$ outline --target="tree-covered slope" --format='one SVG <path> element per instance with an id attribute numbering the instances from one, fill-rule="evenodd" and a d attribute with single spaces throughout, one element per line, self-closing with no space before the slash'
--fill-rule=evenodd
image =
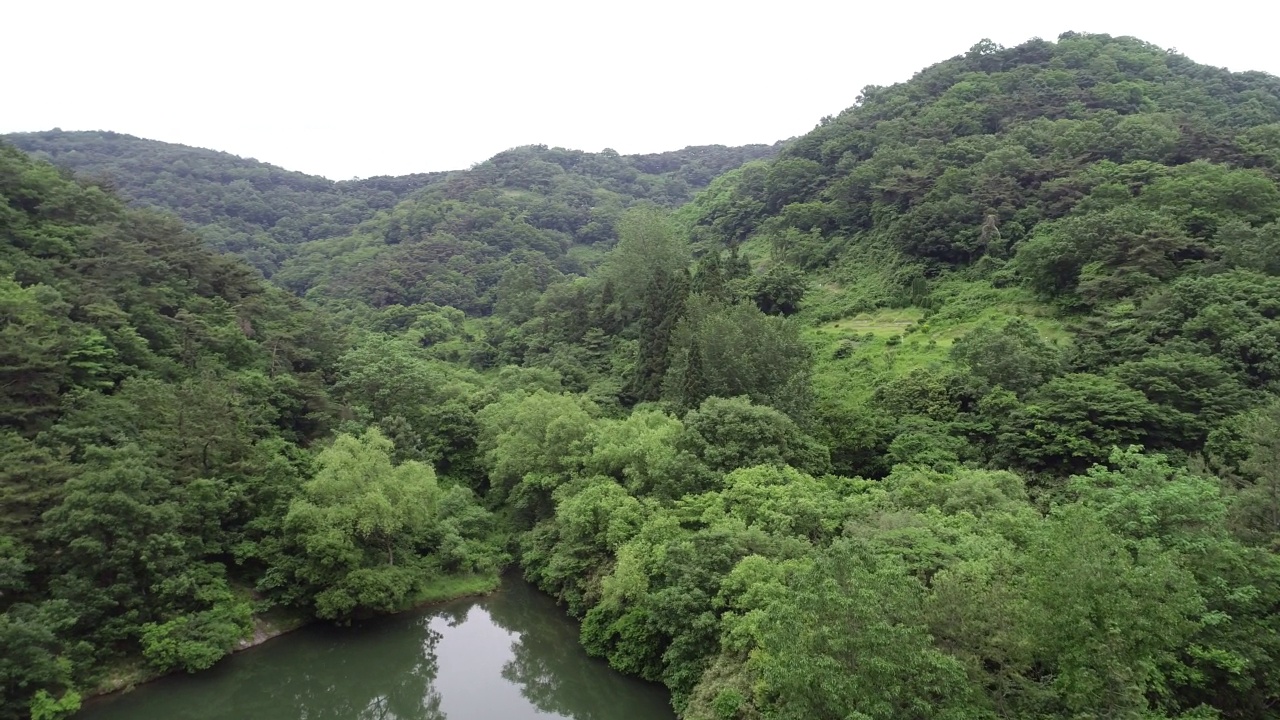
<path id="1" fill-rule="evenodd" d="M 434 579 L 495 569 L 499 555 L 483 539 L 493 527 L 468 490 L 438 483 L 430 465 L 392 461 L 389 442 L 375 432 L 343 436 L 314 456 L 309 445 L 326 438 L 337 419 L 328 397 L 345 336 L 332 322 L 261 278 L 238 259 L 213 253 L 175 218 L 149 209 L 130 209 L 108 191 L 0 144 L 0 426 L 0 717 L 64 717 L 82 691 L 123 672 L 121 664 L 144 660 L 150 672 L 208 667 L 251 633 L 254 610 L 279 604 L 303 614 L 343 618 L 357 607 L 390 609 L 402 605 Z M 368 568 L 389 554 L 401 556 L 393 569 Z M 369 519 L 391 497 L 394 506 Z"/>
<path id="2" fill-rule="evenodd" d="M 466 171 L 456 172 L 357 227 L 351 235 L 301 244 L 274 279 L 284 287 L 318 298 L 352 300 L 377 306 L 429 303 L 452 306 L 478 316 L 492 311 L 497 285 L 512 267 L 534 268 L 541 288 L 554 276 L 584 274 L 616 240 L 618 222 L 627 209 L 639 203 L 671 208 L 684 204 L 716 174 L 751 160 L 774 155 L 779 146 L 697 147 L 656 155 L 623 156 L 613 152 L 591 153 L 539 146 L 510 149 Z"/>
<path id="3" fill-rule="evenodd" d="M 777 266 L 805 269 L 814 280 L 806 314 L 825 350 L 819 382 L 832 425 L 849 428 L 839 454 L 861 473 L 886 455 L 903 421 L 887 425 L 875 408 L 952 423 L 950 413 L 919 399 L 906 406 L 892 388 L 930 382 L 958 412 L 996 401 L 987 391 L 998 386 L 1019 396 L 994 411 L 979 457 L 1039 471 L 1100 461 L 1113 443 L 1138 442 L 1168 451 L 1198 452 L 1221 419 L 1270 397 L 1273 320 L 1265 309 L 1273 290 L 1280 201 L 1280 78 L 1210 68 L 1130 38 L 1066 34 L 1056 44 L 1037 40 L 1009 50 L 984 43 L 893 88 L 866 88 L 858 104 L 790 144 L 775 162 L 753 164 L 728 174 L 683 212 L 692 233 L 709 247 L 746 243 Z M 981 365 L 1022 342 L 989 334 L 950 350 L 959 337 L 1014 314 L 1060 348 L 1053 372 L 1031 371 L 1035 381 L 1010 379 L 1011 361 L 993 371 Z M 1061 417 L 1107 397 L 1133 399 L 1122 417 L 1086 420 L 1071 434 Z M 1064 433 L 1052 454 L 1036 446 L 1047 432 Z M 975 388 L 973 374 L 988 376 Z"/>
<path id="4" fill-rule="evenodd" d="M 1009 49 L 985 43 L 891 88 L 868 88 L 859 104 L 793 142 L 776 158 L 730 171 L 675 215 L 683 233 L 640 218 L 589 278 L 554 280 L 535 302 L 503 303 L 488 327 L 501 358 L 555 371 L 577 398 L 536 395 L 492 404 L 479 414 L 484 465 L 502 500 L 521 509 L 525 573 L 583 618 L 582 642 L 617 668 L 668 684 L 680 713 L 689 718 L 814 718 L 1274 717 L 1280 685 L 1277 437 L 1280 417 L 1273 360 L 1279 347 L 1280 81 L 1266 74 L 1218 71 L 1132 39 L 1070 34 Z"/>
<path id="5" fill-rule="evenodd" d="M 375 177 L 336 182 L 216 151 L 150 140 L 112 132 L 70 132 L 54 131 L 5 135 L 4 140 L 29 153 L 88 176 L 107 180 L 135 203 L 172 211 L 193 227 L 217 251 L 238 254 L 270 276 L 300 243 L 348 235 L 356 226 L 428 186 L 451 179 L 450 199 L 464 198 L 484 189 L 520 188 L 534 194 L 553 195 L 564 184 L 557 174 L 575 175 L 577 193 L 605 190 L 625 200 L 647 199 L 666 204 L 681 203 L 720 174 L 747 161 L 773 155 L 776 146 L 705 146 L 658 154 L 620 156 L 615 153 L 592 154 L 539 147 L 510 150 L 468 171 L 425 173 L 396 177 Z M 548 198 L 542 213 L 565 215 L 564 198 Z M 563 229 L 564 217 L 547 220 L 531 218 L 535 228 Z"/>
<path id="6" fill-rule="evenodd" d="M 1199 65 L 1186 58 L 1130 38 L 1067 34 L 1056 43 L 1037 40 L 1006 50 L 984 41 L 965 55 L 928 68 L 905 84 L 865 88 L 857 104 L 789 145 L 775 163 L 742 169 L 700 200 L 699 229 L 732 243 L 760 231 L 786 247 L 790 259 L 810 267 L 832 263 L 870 231 L 932 272 L 984 258 L 1005 259 L 1044 222 L 1063 218 L 1088 198 L 1118 202 L 1122 188 L 1132 193 L 1169 174 L 1168 169 L 1197 161 L 1254 172 L 1232 175 L 1228 183 L 1273 176 L 1280 168 L 1280 79 L 1263 73 L 1235 73 Z M 1159 202 L 1175 198 L 1184 205 L 1213 204 L 1200 212 L 1250 221 L 1267 221 L 1245 207 L 1222 207 L 1249 189 L 1233 184 L 1212 197 L 1181 196 L 1168 180 Z M 1180 217 L 1185 233 L 1210 241 L 1219 225 Z M 1227 179 L 1200 177 L 1206 184 Z"/>
<path id="7" fill-rule="evenodd" d="M 171 211 L 188 223 L 215 251 L 238 254 L 269 275 L 289 253 L 289 247 L 300 242 L 343 234 L 381 209 L 387 208 L 416 190 L 442 178 L 443 172 L 336 182 L 221 152 L 145 139 L 112 132 L 70 132 L 54 131 L 5 135 L 2 139 L 34 156 L 109 183 L 136 204 Z"/>

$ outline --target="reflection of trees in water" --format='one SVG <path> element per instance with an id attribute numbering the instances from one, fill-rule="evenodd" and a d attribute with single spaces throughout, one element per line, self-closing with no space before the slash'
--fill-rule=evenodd
<path id="1" fill-rule="evenodd" d="M 135 720 L 140 717 L 193 720 L 446 720 L 437 679 L 437 646 L 443 636 L 430 628 L 433 618 L 444 635 L 467 621 L 475 600 L 443 605 L 430 614 L 379 619 L 353 628 L 310 627 L 268 646 L 235 657 L 207 672 L 193 677 L 176 677 L 91 708 L 83 720 Z M 579 720 L 674 720 L 662 688 L 623 677 L 579 649 L 576 627 L 548 597 L 522 582 L 508 582 L 503 591 L 477 603 L 498 627 L 517 635 L 502 673 L 537 710 Z M 505 647 L 475 647 L 474 653 L 504 654 Z"/>
<path id="2" fill-rule="evenodd" d="M 434 683 L 438 669 L 435 650 L 442 634 L 430 629 L 426 616 L 407 626 L 403 618 L 384 619 L 353 630 L 324 627 L 305 629 L 278 652 L 258 653 L 229 672 L 216 687 L 208 705 L 199 702 L 203 697 L 184 696 L 188 704 L 170 716 L 193 720 L 227 720 L 231 718 L 258 718 L 310 720 L 445 720 L 440 694 Z M 112 718 L 138 717 L 124 714 Z"/>
<path id="3" fill-rule="evenodd" d="M 237 698 L 238 717 L 288 717 L 281 712 L 291 710 L 302 720 L 444 720 L 439 691 L 433 686 L 438 671 L 435 649 L 442 635 L 428 627 L 427 618 L 419 618 L 408 629 L 400 623 L 380 621 L 352 630 L 325 630 L 323 634 L 331 636 L 322 648 L 305 648 L 283 672 L 266 668 L 249 674 L 253 676 L 274 676 L 276 686 L 248 688 L 248 696 Z"/>
<path id="4" fill-rule="evenodd" d="M 385 696 L 379 696 L 372 699 L 367 707 L 357 715 L 359 720 L 445 720 L 445 715 L 440 707 L 442 696 L 432 688 L 421 700 L 418 706 L 409 709 L 407 715 L 402 707 L 399 711 L 393 698 Z"/>
<path id="5" fill-rule="evenodd" d="M 613 671 L 603 662 L 587 656 L 578 643 L 578 628 L 551 599 L 523 582 L 512 582 L 485 604 L 495 624 L 519 636 L 512 644 L 513 657 L 504 665 L 503 678 L 519 686 L 523 696 L 541 711 L 579 720 L 656 720 L 674 718 L 665 692 L 660 687 L 625 677 Z"/>
<path id="6" fill-rule="evenodd" d="M 458 601 L 441 606 L 431 617 L 436 618 L 444 619 L 448 627 L 457 627 L 467 621 L 470 611 L 476 604 L 474 600 L 467 601 Z"/>

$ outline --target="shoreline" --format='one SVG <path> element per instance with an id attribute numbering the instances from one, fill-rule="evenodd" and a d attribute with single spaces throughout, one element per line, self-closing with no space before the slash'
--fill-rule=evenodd
<path id="1" fill-rule="evenodd" d="M 389 613 L 368 616 L 368 618 L 401 614 L 460 599 L 487 596 L 497 591 L 501 585 L 505 569 L 490 576 L 468 576 L 443 579 L 427 588 L 404 607 Z M 131 658 L 116 668 L 94 687 L 81 691 L 84 702 L 112 695 L 127 693 L 139 687 L 185 671 L 179 669 L 163 672 L 152 671 L 141 658 Z M 272 620 L 274 609 L 253 617 L 253 631 L 249 636 L 240 640 L 236 646 L 214 664 L 222 662 L 225 658 L 256 647 L 322 620 L 318 618 L 287 614 Z"/>

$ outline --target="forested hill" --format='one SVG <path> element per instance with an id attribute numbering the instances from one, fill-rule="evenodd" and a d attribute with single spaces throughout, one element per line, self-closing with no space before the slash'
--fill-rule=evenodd
<path id="1" fill-rule="evenodd" d="M 332 236 L 291 243 L 272 287 L 154 212 L 126 209 L 102 187 L 5 149 L 0 155 L 0 229 L 15 239 L 0 250 L 0 492 L 0 648 L 0 717 L 60 718 L 83 691 L 134 662 L 155 671 L 207 668 L 244 636 L 255 609 L 337 620 L 396 609 L 514 566 L 581 620 L 582 645 L 621 671 L 664 683 L 686 720 L 1134 718 L 1184 720 L 1277 718 L 1280 694 L 1280 79 L 1214 69 L 1133 39 L 1071 33 L 1007 49 L 985 42 L 894 87 L 865 89 L 858 104 L 781 149 L 693 148 L 673 154 L 628 157 L 525 146 L 436 180 Z"/>
<path id="2" fill-rule="evenodd" d="M 554 370 L 578 400 L 531 397 L 480 414 L 491 480 L 526 510 L 525 573 L 583 617 L 583 643 L 616 667 L 667 683 L 686 718 L 813 718 L 1274 717 L 1280 696 L 1280 448 L 1280 364 L 1280 79 L 1210 68 L 1134 39 L 1070 34 L 1006 49 L 985 42 L 896 86 L 866 89 L 858 104 L 785 147 L 778 158 L 730 171 L 677 213 L 674 238 L 655 220 L 633 227 L 590 279 L 552 282 L 536 302 L 500 303 L 489 334 L 502 359 Z M 589 419 L 641 400 L 623 421 Z M 690 240 L 699 260 L 689 273 L 683 242 Z"/>
<path id="3" fill-rule="evenodd" d="M 1280 216 L 1280 77 L 1210 68 L 1135 39 L 1067 33 L 1055 43 L 1036 40 L 1008 50 L 985 42 L 896 86 L 865 89 L 857 104 L 789 145 L 775 162 L 753 164 L 727 174 L 682 212 L 691 234 L 707 247 L 751 246 L 782 275 L 804 271 L 812 281 L 804 315 L 829 353 L 818 385 L 834 451 L 860 473 L 880 458 L 909 423 L 884 426 L 882 411 L 952 421 L 921 398 L 904 408 L 895 392 L 947 391 L 947 408 L 971 409 L 996 397 L 953 386 L 951 362 L 977 349 L 949 350 L 958 337 L 1008 316 L 1037 329 L 1042 339 L 1065 345 L 1053 367 L 1066 375 L 1037 390 L 1052 375 L 1032 368 L 984 370 L 971 355 L 959 365 L 962 376 L 989 373 L 984 383 L 1016 392 L 987 439 L 984 461 L 1036 469 L 1088 466 L 1116 442 L 1143 442 L 1147 447 L 1196 453 L 1221 418 L 1271 395 L 1276 326 L 1269 307 L 1280 265 L 1276 221 Z M 1128 427 L 1091 422 L 1068 432 L 1063 416 L 1095 412 L 1134 391 L 1151 403 L 1126 408 Z M 917 427 L 915 435 L 947 448 L 948 439 Z M 960 455 L 974 451 L 969 429 Z M 1014 329 L 986 351 L 1013 340 Z"/>
<path id="4" fill-rule="evenodd" d="M 592 153 L 539 146 L 522 147 L 506 151 L 468 170 L 456 172 L 355 228 L 350 235 L 299 244 L 273 280 L 292 291 L 325 300 L 353 301 L 380 307 L 426 303 L 457 308 L 473 315 L 487 315 L 494 309 L 500 282 L 515 268 L 532 275 L 517 282 L 532 282 L 541 290 L 556 278 L 586 274 L 617 241 L 619 223 L 625 212 L 636 205 L 681 206 L 716 175 L 750 160 L 773 156 L 780 146 L 696 147 L 655 155 L 622 156 L 612 152 Z"/>
<path id="5" fill-rule="evenodd" d="M 624 204 L 638 198 L 670 205 L 682 203 L 720 174 L 750 160 L 773 155 L 778 146 L 696 147 L 660 154 L 622 156 L 609 152 L 598 154 L 534 147 L 508 151 L 468 171 L 426 173 L 395 177 L 375 177 L 336 182 L 216 151 L 150 140 L 112 132 L 70 132 L 54 131 L 5 135 L 2 139 L 35 156 L 110 183 L 135 203 L 170 210 L 194 227 L 214 250 L 238 254 L 269 276 L 304 242 L 347 235 L 361 223 L 425 187 L 451 180 L 450 198 L 488 188 L 522 188 L 537 193 L 565 183 L 555 175 L 572 175 L 578 182 L 572 189 L 579 193 L 605 189 Z"/>
<path id="6" fill-rule="evenodd" d="M 404 603 L 403 591 L 421 592 L 428 579 L 489 585 L 504 556 L 492 519 L 465 487 L 438 485 L 432 467 L 419 462 L 392 463 L 389 442 L 376 433 L 332 436 L 342 413 L 330 400 L 340 358 L 349 348 L 346 331 L 324 314 L 262 279 L 238 258 L 215 254 L 170 214 L 128 207 L 109 190 L 0 144 L 0 421 L 0 718 L 60 719 L 79 706 L 79 692 L 97 686 L 116 687 L 176 668 L 205 669 L 253 633 L 255 612 L 270 606 L 306 608 L 304 615 L 338 617 L 374 603 L 388 610 Z M 360 589 L 331 584 L 365 550 L 397 562 Z M 356 533 L 366 540 L 393 531 L 362 550 L 331 535 L 333 527 Z M 351 485 L 353 463 L 374 485 Z M 366 524 L 379 511 L 383 530 Z M 428 549 L 448 546 L 447 558 Z"/>
<path id="7" fill-rule="evenodd" d="M 217 151 L 151 140 L 113 132 L 70 132 L 56 131 L 10 134 L 1 139 L 35 156 L 111 185 L 136 204 L 171 211 L 188 223 L 216 251 L 238 254 L 269 275 L 288 253 L 289 245 L 344 233 L 380 209 L 388 208 L 417 189 L 442 178 L 445 173 L 430 173 L 337 182 Z"/>
<path id="8" fill-rule="evenodd" d="M 1005 260 L 1046 221 L 1054 221 L 1078 209 L 1112 209 L 1150 184 L 1162 185 L 1162 193 L 1138 205 L 1175 202 L 1198 206 L 1197 215 L 1231 216 L 1193 221 L 1180 209 L 1181 231 L 1197 241 L 1210 241 L 1224 221 L 1265 219 L 1236 204 L 1256 202 L 1239 183 L 1264 183 L 1280 171 L 1280 78 L 1260 72 L 1235 73 L 1209 67 L 1134 39 L 1068 34 L 1055 43 L 1037 40 L 1007 50 L 984 41 L 962 56 L 926 69 L 905 84 L 865 88 L 857 104 L 789 145 L 777 161 L 732 173 L 699 200 L 698 230 L 732 244 L 758 232 L 785 244 L 789 259 L 808 268 L 852 261 L 849 249 L 872 237 L 913 260 L 928 274 L 983 259 Z M 1178 193 L 1195 180 L 1228 182 L 1211 197 Z M 1218 178 L 1227 168 L 1247 170 Z M 1078 257 L 1085 264 L 1101 257 Z"/>

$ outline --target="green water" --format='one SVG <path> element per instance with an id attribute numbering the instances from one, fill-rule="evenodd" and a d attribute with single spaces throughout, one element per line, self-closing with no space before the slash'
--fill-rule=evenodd
<path id="1" fill-rule="evenodd" d="M 519 580 L 507 580 L 499 592 L 485 598 L 460 600 L 407 614 L 355 624 L 348 629 L 316 624 L 226 659 L 204 673 L 171 676 L 124 694 L 91 700 L 74 720 L 492 720 L 571 718 L 578 720 L 673 720 L 665 688 L 617 674 L 600 661 L 586 656 L 577 643 L 577 628 L 549 598 Z"/>

